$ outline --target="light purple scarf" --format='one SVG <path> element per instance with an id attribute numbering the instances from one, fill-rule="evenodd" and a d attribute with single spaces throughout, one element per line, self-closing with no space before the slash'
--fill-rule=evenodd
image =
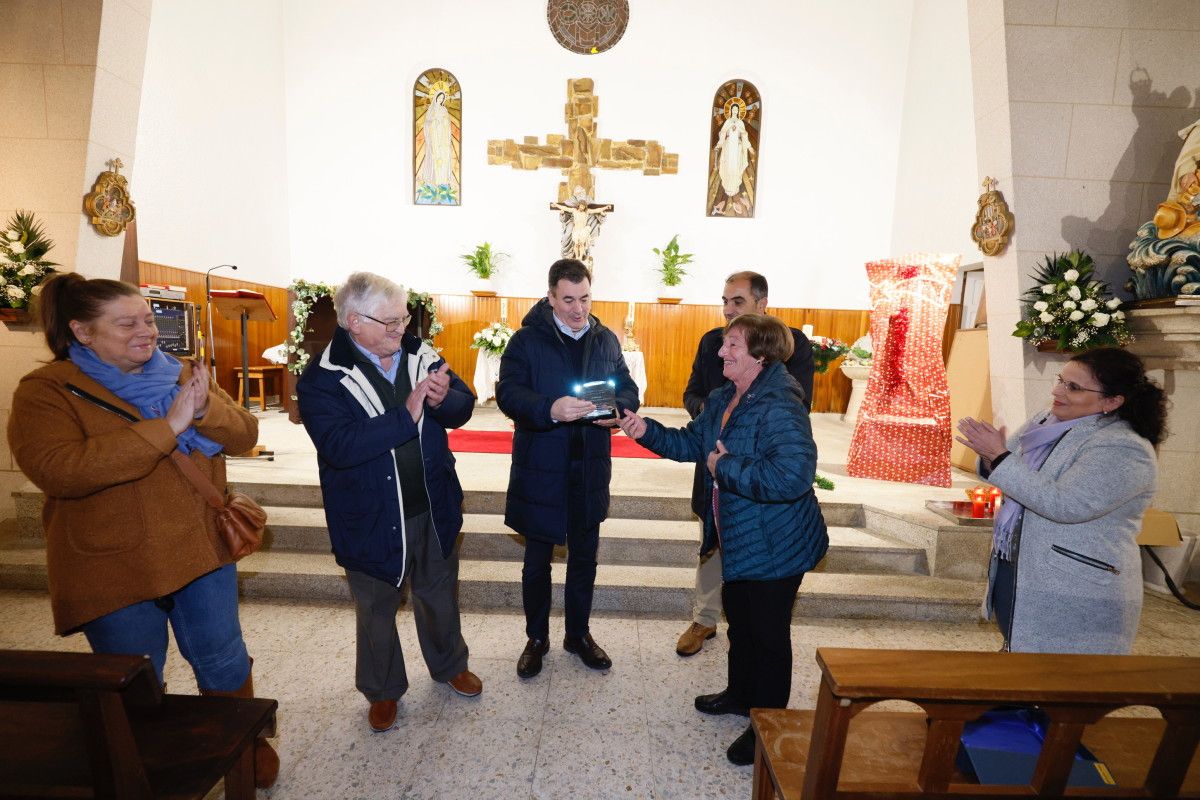
<path id="1" fill-rule="evenodd" d="M 1051 414 L 1046 414 L 1039 423 L 1031 426 L 1019 436 L 1018 455 L 1029 468 L 1035 471 L 1039 470 L 1057 443 L 1067 432 L 1080 423 L 1094 419 L 1102 415 L 1094 414 L 1067 421 L 1059 421 Z M 1013 538 L 1021 523 L 1025 507 L 1006 494 L 994 523 L 993 542 L 993 551 L 1006 561 L 1011 560 Z"/>

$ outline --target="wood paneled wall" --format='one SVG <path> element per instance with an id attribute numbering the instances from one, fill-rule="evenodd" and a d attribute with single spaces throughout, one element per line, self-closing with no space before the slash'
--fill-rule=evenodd
<path id="1" fill-rule="evenodd" d="M 681 407 L 683 394 L 699 340 L 704 333 L 724 322 L 718 305 L 670 305 L 638 302 L 635 306 L 635 337 L 645 356 L 648 382 L 645 404 L 652 406 Z M 445 330 L 435 340 L 454 370 L 470 385 L 473 380 L 476 352 L 469 347 L 473 334 L 486 325 L 500 319 L 500 299 L 438 294 L 434 295 Z M 869 312 L 862 310 L 796 309 L 772 307 L 771 312 L 793 327 L 812 324 L 816 333 L 852 342 L 867 332 Z M 836 368 L 824 375 L 817 375 L 814 384 L 814 411 L 844 411 L 850 395 L 850 382 Z M 623 334 L 628 307 L 627 302 L 597 301 L 591 311 L 620 338 Z M 514 329 L 538 298 L 508 298 L 508 322 Z"/>
<path id="2" fill-rule="evenodd" d="M 247 326 L 249 366 L 268 364 L 261 352 L 285 341 L 287 334 L 288 304 L 287 289 L 233 279 L 219 273 L 213 273 L 211 283 L 212 289 L 246 289 L 261 292 L 278 318 L 273 322 L 249 322 Z M 241 365 L 241 341 L 240 320 L 228 320 L 214 312 L 213 324 L 214 354 L 216 359 L 218 382 L 221 388 L 237 398 L 236 375 Z M 166 284 L 187 287 L 186 299 L 200 307 L 198 322 L 205 338 L 208 334 L 205 304 L 205 273 L 157 264 L 139 260 L 140 283 Z"/>

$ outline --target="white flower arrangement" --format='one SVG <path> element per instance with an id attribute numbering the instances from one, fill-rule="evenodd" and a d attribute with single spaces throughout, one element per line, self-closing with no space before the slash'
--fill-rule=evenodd
<path id="1" fill-rule="evenodd" d="M 502 355 L 508 344 L 514 332 L 512 328 L 501 322 L 497 322 L 489 325 L 474 334 L 470 348 L 481 350 L 490 355 Z"/>
<path id="2" fill-rule="evenodd" d="M 1123 346 L 1132 341 L 1120 300 L 1113 297 L 1106 283 L 1092 279 L 1094 264 L 1091 258 L 1080 250 L 1066 254 L 1046 257 L 1045 263 L 1034 277 L 1038 285 L 1026 292 L 1024 317 L 1016 326 L 1013 335 L 1028 340 L 1034 345 L 1051 344 L 1063 351 L 1078 351 L 1110 346 Z"/>
<path id="3" fill-rule="evenodd" d="M 54 272 L 56 264 L 43 258 L 53 246 L 53 242 L 47 238 L 41 225 L 34 218 L 32 212 L 18 211 L 9 221 L 0 238 L 0 308 L 24 309 L 28 306 L 31 297 L 37 294 L 39 285 Z"/>

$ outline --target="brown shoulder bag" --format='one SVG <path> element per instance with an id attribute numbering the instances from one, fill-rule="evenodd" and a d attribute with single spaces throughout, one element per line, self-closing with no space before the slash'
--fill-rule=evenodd
<path id="1" fill-rule="evenodd" d="M 230 492 L 223 498 L 217 488 L 195 465 L 190 459 L 176 449 L 171 454 L 172 459 L 183 475 L 192 483 L 216 514 L 216 527 L 232 557 L 238 560 L 260 549 L 267 518 L 266 511 L 247 495 L 239 492 Z M 65 387 L 69 392 L 110 412 L 132 423 L 140 420 L 124 410 L 68 382 Z"/>
<path id="2" fill-rule="evenodd" d="M 260 549 L 267 516 L 265 510 L 246 494 L 234 491 L 230 492 L 223 498 L 217 488 L 196 466 L 190 459 L 176 449 L 171 453 L 171 457 L 181 472 L 195 487 L 208 504 L 216 513 L 216 526 L 226 546 L 236 561 Z"/>

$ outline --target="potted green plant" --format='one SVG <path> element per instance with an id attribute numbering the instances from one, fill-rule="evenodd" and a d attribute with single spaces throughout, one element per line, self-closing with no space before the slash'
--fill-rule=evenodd
<path id="1" fill-rule="evenodd" d="M 489 242 L 484 242 L 476 247 L 474 251 L 460 256 L 476 279 L 475 285 L 471 291 L 475 296 L 494 296 L 495 292 L 492 280 L 497 274 L 501 261 L 508 258 L 506 254 L 493 250 Z"/>
<path id="2" fill-rule="evenodd" d="M 680 252 L 677 233 L 664 249 L 652 248 L 652 252 L 659 257 L 660 262 L 656 269 L 659 274 L 660 284 L 663 295 L 658 298 L 659 303 L 678 304 L 681 298 L 673 295 L 687 273 L 682 266 L 692 261 L 693 254 Z"/>

